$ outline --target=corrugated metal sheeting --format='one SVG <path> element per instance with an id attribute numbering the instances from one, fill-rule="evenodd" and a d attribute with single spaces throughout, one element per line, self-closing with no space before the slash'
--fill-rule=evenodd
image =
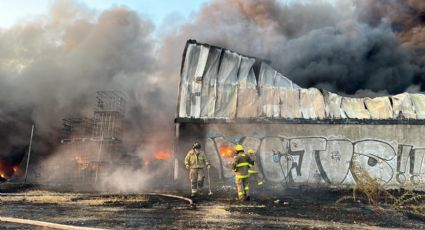
<path id="1" fill-rule="evenodd" d="M 292 119 L 296 118 L 311 119 L 340 119 L 344 118 L 357 119 L 374 119 L 378 120 L 393 119 L 425 119 L 425 95 L 405 93 L 388 97 L 366 98 L 355 98 L 343 97 L 333 93 L 316 89 L 303 89 L 265 63 L 255 58 L 249 57 L 221 48 L 189 41 L 186 48 L 182 69 L 179 94 L 178 117 L 183 118 L 229 119 L 246 118 L 283 118 Z"/>

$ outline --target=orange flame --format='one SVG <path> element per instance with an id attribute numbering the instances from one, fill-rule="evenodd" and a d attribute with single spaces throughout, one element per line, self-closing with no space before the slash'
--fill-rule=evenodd
<path id="1" fill-rule="evenodd" d="M 6 167 L 4 162 L 0 160 L 0 177 L 5 178 L 5 172 L 6 170 L 5 169 Z"/>
<path id="2" fill-rule="evenodd" d="M 9 166 L 8 164 L 3 161 L 0 161 L 0 177 L 4 179 L 10 179 L 13 175 L 17 175 L 20 176 L 21 172 L 21 171 L 18 165 Z"/>
<path id="3" fill-rule="evenodd" d="M 14 165 L 12 168 L 14 175 L 19 176 L 23 176 L 23 172 L 19 166 L 20 165 Z"/>
<path id="4" fill-rule="evenodd" d="M 172 154 L 168 152 L 162 151 L 157 151 L 159 152 L 155 152 L 154 155 L 155 159 L 160 160 L 165 160 L 169 159 L 173 157 L 173 154 Z"/>
<path id="5" fill-rule="evenodd" d="M 225 145 L 221 145 L 218 149 L 220 154 L 223 158 L 231 158 L 235 156 L 235 149 L 233 147 L 223 144 Z"/>
<path id="6" fill-rule="evenodd" d="M 74 159 L 77 164 L 83 164 L 87 162 L 83 160 L 82 157 L 79 156 L 75 156 Z"/>
<path id="7" fill-rule="evenodd" d="M 74 160 L 75 162 L 78 166 L 79 170 L 84 170 L 88 169 L 89 164 L 88 163 L 87 161 L 80 156 L 76 155 L 78 156 L 74 156 Z"/>

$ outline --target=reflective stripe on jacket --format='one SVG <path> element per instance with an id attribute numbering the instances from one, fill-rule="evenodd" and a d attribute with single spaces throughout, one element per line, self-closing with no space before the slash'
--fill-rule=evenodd
<path id="1" fill-rule="evenodd" d="M 249 156 L 248 156 L 244 153 L 240 153 L 234 157 L 232 164 L 232 168 L 236 175 L 236 178 L 239 179 L 246 178 L 249 176 L 248 171 L 253 165 L 254 163 Z"/>

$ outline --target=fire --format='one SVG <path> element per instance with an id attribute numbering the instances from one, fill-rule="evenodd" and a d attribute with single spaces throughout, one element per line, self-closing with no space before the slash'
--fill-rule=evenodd
<path id="1" fill-rule="evenodd" d="M 77 168 L 81 171 L 94 171 L 101 170 L 103 167 L 103 162 L 99 161 L 94 161 L 86 158 L 80 155 L 75 155 L 73 158 Z"/>
<path id="2" fill-rule="evenodd" d="M 78 155 L 74 157 L 74 160 L 78 166 L 80 170 L 84 170 L 89 169 L 89 165 L 87 161 L 80 156 L 78 156 Z"/>
<path id="3" fill-rule="evenodd" d="M 169 159 L 173 157 L 173 154 L 172 154 L 168 152 L 163 151 L 159 151 L 154 153 L 154 158 L 158 160 L 165 160 Z"/>
<path id="4" fill-rule="evenodd" d="M 219 150 L 220 155 L 224 158 L 231 158 L 235 156 L 235 149 L 233 147 L 223 144 L 225 145 L 221 145 L 218 150 Z"/>
<path id="5" fill-rule="evenodd" d="M 86 161 L 82 159 L 83 158 L 79 156 L 75 156 L 74 159 L 77 164 L 85 164 L 86 162 Z"/>
<path id="6" fill-rule="evenodd" d="M 9 166 L 5 163 L 4 162 L 0 162 L 0 177 L 7 180 L 8 179 L 9 179 L 14 175 L 20 176 L 22 174 L 20 169 L 18 165 Z"/>
<path id="7" fill-rule="evenodd" d="M 13 172 L 12 170 L 5 161 L 0 161 L 0 177 L 4 179 L 8 179 L 12 176 Z"/>
<path id="8" fill-rule="evenodd" d="M 23 176 L 23 172 L 21 168 L 20 169 L 19 165 L 14 165 L 12 168 L 14 175 L 18 176 L 20 176 L 18 177 Z"/>

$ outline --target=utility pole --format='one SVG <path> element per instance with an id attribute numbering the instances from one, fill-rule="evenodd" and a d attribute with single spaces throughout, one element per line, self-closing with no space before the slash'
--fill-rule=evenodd
<path id="1" fill-rule="evenodd" d="M 102 133 L 100 143 L 98 155 L 96 170 L 95 175 L 95 180 L 94 184 L 97 184 L 98 178 L 98 173 L 100 166 L 101 157 L 102 153 L 102 145 L 104 140 L 103 131 Z"/>
<path id="2" fill-rule="evenodd" d="M 26 164 L 25 175 L 24 183 L 26 183 L 28 174 L 28 170 L 30 158 L 32 145 L 32 142 L 34 130 L 34 124 L 32 125 L 31 134 L 29 146 L 28 155 Z"/>

